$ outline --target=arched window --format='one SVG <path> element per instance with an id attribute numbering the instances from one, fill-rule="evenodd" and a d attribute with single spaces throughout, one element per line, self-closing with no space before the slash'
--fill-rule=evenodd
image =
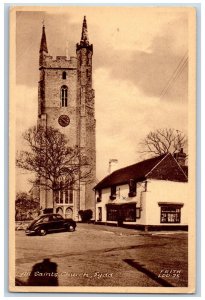
<path id="1" fill-rule="evenodd" d="M 72 179 L 69 174 L 64 174 L 66 175 L 62 175 L 59 179 L 59 182 L 58 187 L 55 192 L 55 199 L 56 203 L 65 204 L 72 204 L 73 202 L 73 188 Z"/>
<path id="2" fill-rule="evenodd" d="M 63 200 L 64 196 L 63 198 L 64 191 L 64 188 L 63 181 L 60 181 L 60 203 L 61 203 L 65 202 L 63 201 L 64 199 Z"/>
<path id="3" fill-rule="evenodd" d="M 63 71 L 62 75 L 62 79 L 66 79 L 66 75 L 67 75 L 65 71 Z"/>
<path id="4" fill-rule="evenodd" d="M 68 97 L 68 87 L 64 85 L 61 87 L 61 106 L 63 107 L 67 107 Z"/>

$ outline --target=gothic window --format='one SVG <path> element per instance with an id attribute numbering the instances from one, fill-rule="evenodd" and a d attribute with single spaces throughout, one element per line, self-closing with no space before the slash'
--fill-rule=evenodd
<path id="1" fill-rule="evenodd" d="M 69 191 L 69 203 L 73 203 L 73 190 L 72 187 Z"/>
<path id="2" fill-rule="evenodd" d="M 64 177 L 63 175 L 59 181 L 58 189 L 54 192 L 54 195 L 56 203 L 64 204 L 68 204 L 68 203 L 72 204 L 73 202 L 73 187 L 70 181 L 66 175 Z"/>
<path id="3" fill-rule="evenodd" d="M 65 71 L 62 73 L 62 79 L 66 79 L 66 75 L 67 75 Z"/>
<path id="4" fill-rule="evenodd" d="M 63 203 L 63 183 L 61 180 L 60 185 L 60 203 Z"/>
<path id="5" fill-rule="evenodd" d="M 69 198 L 68 194 L 68 190 L 65 190 L 65 203 L 68 204 L 68 198 Z"/>
<path id="6" fill-rule="evenodd" d="M 54 195 L 56 203 L 59 203 L 60 199 L 59 198 L 59 192 L 57 189 L 55 192 L 54 190 Z"/>
<path id="7" fill-rule="evenodd" d="M 68 87 L 64 85 L 61 87 L 61 106 L 63 107 L 67 107 L 68 99 Z"/>

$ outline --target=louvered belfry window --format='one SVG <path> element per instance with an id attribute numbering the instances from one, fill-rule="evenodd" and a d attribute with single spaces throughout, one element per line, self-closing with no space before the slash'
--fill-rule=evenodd
<path id="1" fill-rule="evenodd" d="M 68 87 L 64 85 L 61 87 L 61 106 L 63 107 L 67 107 L 68 103 Z"/>
<path id="2" fill-rule="evenodd" d="M 66 79 L 66 75 L 67 75 L 65 71 L 62 73 L 62 79 Z"/>

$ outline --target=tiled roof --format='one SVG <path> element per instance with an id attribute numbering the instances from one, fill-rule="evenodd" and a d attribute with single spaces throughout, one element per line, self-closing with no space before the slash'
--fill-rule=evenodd
<path id="1" fill-rule="evenodd" d="M 188 175 L 188 166 L 181 166 L 182 169 L 186 175 L 187 177 Z"/>
<path id="2" fill-rule="evenodd" d="M 182 182 L 186 182 L 187 179 L 184 173 L 171 154 L 167 153 L 169 154 L 165 154 L 152 158 L 148 159 L 126 167 L 117 170 L 112 173 L 99 182 L 95 187 L 95 189 L 100 189 L 112 186 L 117 185 L 128 183 L 131 178 L 138 182 L 145 180 L 147 178 L 155 178 L 161 180 L 169 180 Z M 162 166 L 153 170 L 159 169 L 158 172 L 152 171 L 154 167 L 158 166 L 158 165 Z M 164 161 L 163 166 L 161 163 L 164 159 L 165 163 Z M 160 177 L 160 171 L 163 174 Z M 171 167 L 171 172 L 168 171 Z"/>

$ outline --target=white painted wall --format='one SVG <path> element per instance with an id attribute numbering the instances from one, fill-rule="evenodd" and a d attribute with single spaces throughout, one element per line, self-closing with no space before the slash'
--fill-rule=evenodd
<path id="1" fill-rule="evenodd" d="M 160 223 L 160 215 L 161 209 L 157 202 L 161 202 L 182 203 L 185 204 L 181 208 L 181 221 L 180 225 L 188 225 L 188 206 L 189 202 L 188 195 L 188 183 L 177 182 L 158 180 L 150 180 L 147 185 L 146 202 L 146 225 L 179 225 L 179 223 Z"/>
<path id="2" fill-rule="evenodd" d="M 117 195 L 115 200 L 111 200 L 109 199 L 111 192 L 111 188 L 106 188 L 102 190 L 102 193 L 101 202 L 98 202 L 96 201 L 96 220 L 98 220 L 98 207 L 102 207 L 102 222 L 106 222 L 106 204 L 111 203 L 116 203 L 120 204 L 132 202 L 136 202 L 137 203 L 137 207 L 141 207 L 140 206 L 142 202 L 141 197 L 142 192 L 144 195 L 145 186 L 145 182 L 143 182 L 137 184 L 137 195 L 134 197 L 128 197 L 129 190 L 129 186 L 130 185 L 126 184 L 119 186 L 117 186 L 116 191 L 116 193 Z M 136 222 L 129 222 L 129 224 L 135 224 Z M 96 195 L 96 199 L 97 199 L 98 195 L 97 193 Z M 141 219 L 137 219 L 137 222 L 138 224 L 138 221 Z"/>
<path id="3" fill-rule="evenodd" d="M 127 222 L 127 224 L 154 225 L 188 225 L 188 209 L 189 211 L 188 203 L 189 205 L 188 196 L 188 183 L 174 182 L 170 181 L 156 180 L 149 180 L 147 183 L 147 189 L 145 192 L 145 182 L 137 183 L 137 193 L 136 197 L 128 197 L 129 189 L 128 184 L 117 186 L 117 196 L 115 200 L 110 200 L 109 198 L 111 190 L 110 188 L 106 188 L 102 190 L 101 202 L 96 202 L 96 220 L 98 220 L 98 207 L 102 207 L 102 222 L 106 222 L 106 204 L 111 203 L 123 203 L 136 202 L 138 207 L 142 207 L 141 214 L 141 218 L 136 220 L 136 222 Z M 158 204 L 158 202 L 164 202 L 181 203 L 185 204 L 181 208 L 181 223 L 160 223 L 160 218 L 161 208 Z M 96 197 L 98 196 L 96 193 Z"/>

